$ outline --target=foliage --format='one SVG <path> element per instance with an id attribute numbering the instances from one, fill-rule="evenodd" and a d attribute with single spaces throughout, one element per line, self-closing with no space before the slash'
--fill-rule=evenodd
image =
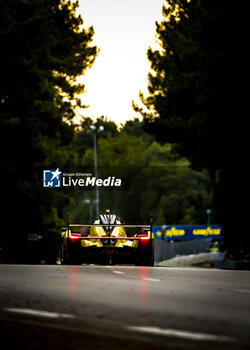
<path id="1" fill-rule="evenodd" d="M 172 153 L 171 146 L 167 144 L 161 145 L 155 141 L 149 142 L 147 137 L 143 138 L 144 133 L 138 127 L 140 137 L 130 134 L 130 127 L 133 121 L 129 121 L 128 127 L 124 126 L 117 136 L 102 137 L 100 133 L 98 140 L 98 169 L 99 177 L 104 179 L 111 175 L 118 179 L 122 179 L 122 187 L 99 187 L 100 199 L 100 208 L 102 212 L 109 208 L 126 222 L 135 223 L 146 222 L 149 214 L 153 214 L 155 224 L 181 224 L 206 223 L 206 217 L 205 211 L 209 202 L 210 181 L 208 176 L 204 173 L 191 170 L 188 162 L 184 159 L 176 160 Z M 87 222 L 94 218 L 95 208 L 95 187 L 79 190 L 75 204 L 70 208 L 72 221 Z M 93 147 L 87 149 L 82 159 L 81 166 L 86 172 L 93 167 Z M 138 119 L 134 122 L 138 125 Z"/>
<path id="2" fill-rule="evenodd" d="M 0 122 L 1 172 L 4 189 L 2 196 L 3 207 L 1 221 L 4 228 L 1 232 L 5 232 L 7 226 L 10 233 L 20 237 L 27 237 L 27 233 L 42 233 L 55 234 L 61 224 L 62 208 L 69 200 L 69 194 L 62 191 L 48 191 L 42 188 L 42 170 L 59 168 L 64 169 L 74 169 L 77 159 L 76 151 L 71 147 L 74 139 L 74 129 L 72 125 L 72 120 L 74 116 L 74 104 L 80 104 L 76 96 L 85 86 L 76 83 L 76 77 L 81 74 L 93 64 L 97 51 L 96 47 L 90 45 L 94 32 L 92 27 L 86 30 L 82 28 L 83 21 L 81 17 L 76 15 L 77 2 L 54 0 L 39 0 L 35 1 L 17 0 L 1 1 L 0 26 L 0 44 L 2 49 L 0 59 Z"/>
<path id="3" fill-rule="evenodd" d="M 229 193 L 234 193 L 238 191 L 231 181 L 232 172 L 236 176 L 238 171 L 236 165 L 232 164 L 232 157 L 235 147 L 232 151 L 232 142 L 235 138 L 235 134 L 244 130 L 245 121 L 246 91 L 244 81 L 245 71 L 248 65 L 246 58 L 246 39 L 248 23 L 247 12 L 242 5 L 238 7 L 224 0 L 219 2 L 214 0 L 167 0 L 163 9 L 164 20 L 160 23 L 156 23 L 156 32 L 161 48 L 157 50 L 148 49 L 148 58 L 151 64 L 151 71 L 149 75 L 148 98 L 140 94 L 143 103 L 148 109 L 133 107 L 143 115 L 145 130 L 156 135 L 157 139 L 163 142 L 171 142 L 177 153 L 188 158 L 194 170 L 206 168 L 209 172 L 213 183 L 214 193 L 214 208 L 218 222 L 224 226 L 229 235 L 233 235 L 232 224 L 228 219 L 236 216 L 236 202 L 232 203 Z M 242 150 L 241 139 L 237 146 L 238 152 Z"/>
<path id="4" fill-rule="evenodd" d="M 116 136 L 118 133 L 117 126 L 114 122 L 107 120 L 107 118 L 103 116 L 97 118 L 96 121 L 88 117 L 83 117 L 82 121 L 77 133 L 76 134 L 76 139 L 74 145 L 74 147 L 77 151 L 79 158 L 79 168 L 81 165 L 81 159 L 88 148 L 94 147 L 93 146 L 93 131 L 91 130 L 91 126 L 95 126 L 98 129 L 101 124 L 104 128 L 104 129 L 101 134 L 102 137 L 108 137 L 109 135 Z"/>
<path id="5" fill-rule="evenodd" d="M 138 118 L 134 118 L 133 120 L 129 120 L 123 125 L 122 126 L 121 132 L 124 133 L 126 133 L 128 135 L 132 135 L 143 139 L 148 141 L 148 143 L 150 143 L 154 140 L 154 136 L 152 135 L 150 135 L 144 132 L 142 123 L 140 121 Z"/>

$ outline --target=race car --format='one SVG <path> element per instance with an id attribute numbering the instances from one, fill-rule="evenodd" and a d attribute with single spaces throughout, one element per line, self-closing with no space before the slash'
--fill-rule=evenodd
<path id="1" fill-rule="evenodd" d="M 128 225 L 124 224 L 113 214 L 107 209 L 105 214 L 100 215 L 99 219 L 90 224 L 72 224 L 68 223 L 68 227 L 62 228 L 61 235 L 60 260 L 62 264 L 80 264 L 84 263 L 105 264 L 130 264 L 152 266 L 154 265 L 154 235 L 152 232 L 152 222 L 148 225 Z"/>

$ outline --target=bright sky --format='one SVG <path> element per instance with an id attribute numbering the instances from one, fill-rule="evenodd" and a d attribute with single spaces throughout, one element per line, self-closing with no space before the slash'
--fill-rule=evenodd
<path id="1" fill-rule="evenodd" d="M 84 29 L 93 25 L 95 33 L 93 43 L 101 50 L 93 66 L 88 70 L 83 78 L 83 82 L 85 85 L 86 92 L 83 96 L 83 104 L 91 106 L 83 111 L 82 115 L 94 118 L 104 115 L 118 124 L 123 123 L 127 120 L 140 117 L 140 114 L 134 112 L 132 108 L 132 100 L 140 104 L 139 93 L 140 90 L 147 95 L 147 78 L 150 68 L 150 64 L 147 58 L 147 51 L 148 47 L 157 48 L 156 39 L 155 35 L 156 31 L 155 21 L 161 22 L 162 18 L 162 6 L 165 0 L 79 0 L 79 7 L 78 12 L 81 14 L 84 21 Z"/>

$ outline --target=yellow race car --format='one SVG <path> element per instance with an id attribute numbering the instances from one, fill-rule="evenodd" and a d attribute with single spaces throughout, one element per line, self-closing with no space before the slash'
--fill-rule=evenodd
<path id="1" fill-rule="evenodd" d="M 110 214 L 108 209 L 105 214 L 100 215 L 99 219 L 90 225 L 86 224 L 72 224 L 68 223 L 68 227 L 62 228 L 61 235 L 60 260 L 62 264 L 80 264 L 84 263 L 105 264 L 130 264 L 152 266 L 154 265 L 154 235 L 152 232 L 152 222 L 148 225 L 124 225 L 114 214 Z"/>

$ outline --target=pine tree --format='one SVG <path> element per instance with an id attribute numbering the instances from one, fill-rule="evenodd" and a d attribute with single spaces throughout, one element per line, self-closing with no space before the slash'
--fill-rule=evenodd
<path id="1" fill-rule="evenodd" d="M 239 156 L 242 151 L 241 144 L 234 142 L 236 133 L 241 134 L 246 126 L 244 106 L 246 106 L 246 89 L 244 83 L 247 68 L 246 55 L 247 29 L 248 25 L 247 12 L 242 3 L 237 6 L 224 0 L 219 2 L 214 0 L 168 0 L 163 8 L 164 20 L 156 25 L 157 35 L 161 48 L 154 51 L 149 48 L 148 53 L 148 58 L 151 64 L 148 89 L 150 95 L 146 98 L 141 93 L 141 101 L 149 109 L 145 111 L 136 106 L 136 110 L 142 113 L 146 130 L 157 135 L 158 140 L 165 142 L 171 142 L 180 155 L 187 157 L 194 169 L 206 168 L 210 173 L 214 189 L 214 208 L 217 222 L 224 226 L 227 240 L 232 244 L 238 220 L 238 224 L 242 221 L 240 215 L 236 217 L 237 203 L 232 197 L 233 193 L 239 199 L 238 193 L 241 181 L 237 175 L 239 163 Z M 238 235 L 237 242 L 244 241 L 243 232 L 237 228 Z"/>
<path id="2" fill-rule="evenodd" d="M 57 232 L 58 228 L 62 222 L 62 209 L 69 200 L 63 191 L 46 191 L 42 186 L 42 169 L 53 169 L 57 168 L 68 170 L 74 167 L 76 155 L 72 148 L 74 133 L 73 119 L 75 114 L 73 105 L 80 104 L 77 94 L 84 90 L 84 85 L 76 83 L 76 78 L 92 65 L 97 54 L 97 48 L 91 44 L 94 31 L 92 27 L 88 29 L 83 29 L 83 19 L 75 14 L 79 2 L 52 0 L 11 0 L 9 1 L 0 1 L 1 8 L 0 17 L 0 43 L 1 47 L 0 64 L 0 130 L 1 164 L 1 184 L 5 186 L 1 196 L 3 205 L 1 222 L 2 226 L 1 234 L 6 235 L 4 230 L 8 230 L 9 238 L 13 235 L 24 238 L 29 233 L 41 233 Z"/>

